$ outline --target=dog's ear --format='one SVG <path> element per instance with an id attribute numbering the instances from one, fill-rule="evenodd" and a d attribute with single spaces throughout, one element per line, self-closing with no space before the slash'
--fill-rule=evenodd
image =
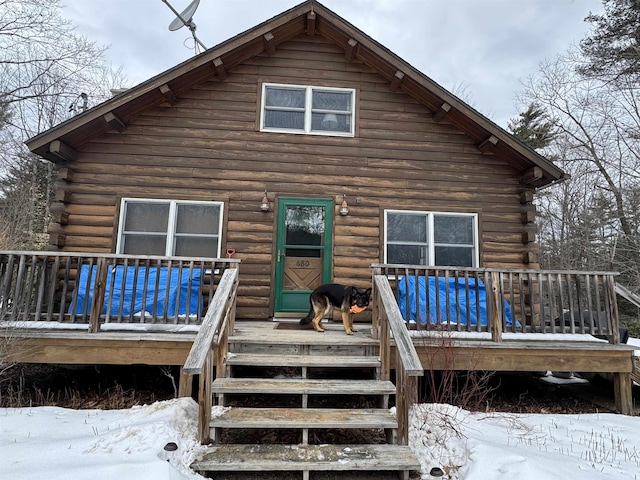
<path id="1" fill-rule="evenodd" d="M 372 288 L 367 288 L 364 292 L 365 295 L 370 296 L 371 296 L 372 290 Z"/>

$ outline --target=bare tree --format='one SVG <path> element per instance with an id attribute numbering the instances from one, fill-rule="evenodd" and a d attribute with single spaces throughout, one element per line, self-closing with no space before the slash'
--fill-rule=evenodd
<path id="1" fill-rule="evenodd" d="M 23 144 L 26 139 L 108 98 L 112 87 L 120 87 L 126 81 L 120 71 L 113 71 L 104 61 L 104 48 L 76 33 L 72 25 L 60 15 L 60 0 L 0 0 L 0 142 L 4 146 L 0 151 L 0 230 L 4 235 L 4 248 L 27 249 L 43 247 L 48 219 L 48 207 L 55 175 L 52 165 L 31 155 Z"/>
<path id="2" fill-rule="evenodd" d="M 558 266 L 615 268 L 621 271 L 625 282 L 634 288 L 640 288 L 640 225 L 636 211 L 640 178 L 640 100 L 637 85 L 631 79 L 619 77 L 617 82 L 607 82 L 597 78 L 583 76 L 577 68 L 584 63 L 577 50 L 570 50 L 568 54 L 542 64 L 538 73 L 529 79 L 521 99 L 524 105 L 532 103 L 539 105 L 553 121 L 558 133 L 554 140 L 543 152 L 548 156 L 559 159 L 562 167 L 573 175 L 570 181 L 545 194 L 541 204 L 542 219 L 541 240 L 548 242 L 547 258 L 553 258 Z"/>

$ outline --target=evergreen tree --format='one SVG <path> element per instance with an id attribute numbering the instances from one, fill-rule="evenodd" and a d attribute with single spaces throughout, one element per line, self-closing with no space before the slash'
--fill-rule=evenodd
<path id="1" fill-rule="evenodd" d="M 579 67 L 579 72 L 588 76 L 593 75 L 616 79 L 623 77 L 634 77 L 640 74 L 640 0 L 603 0 L 604 14 L 600 15 L 590 13 L 584 20 L 593 26 L 594 32 L 580 42 L 581 53 L 586 57 L 587 63 Z"/>
<path id="2" fill-rule="evenodd" d="M 549 145 L 557 134 L 554 126 L 554 122 L 550 120 L 544 109 L 535 103 L 531 103 L 524 112 L 520 113 L 518 118 L 510 120 L 507 128 L 514 136 L 533 149 L 541 149 Z"/>

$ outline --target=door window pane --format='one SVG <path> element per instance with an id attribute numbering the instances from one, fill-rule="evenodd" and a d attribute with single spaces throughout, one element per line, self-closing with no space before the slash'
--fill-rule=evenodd
<path id="1" fill-rule="evenodd" d="M 287 208 L 285 221 L 286 225 L 285 242 L 287 246 L 296 245 L 307 245 L 320 246 L 324 244 L 324 208 L 320 206 L 292 206 Z"/>

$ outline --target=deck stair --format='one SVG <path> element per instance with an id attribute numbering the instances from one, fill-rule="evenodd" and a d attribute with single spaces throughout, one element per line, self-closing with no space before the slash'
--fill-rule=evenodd
<path id="1" fill-rule="evenodd" d="M 397 445 L 398 422 L 389 409 L 389 397 L 396 394 L 396 387 L 392 382 L 380 379 L 379 341 L 372 339 L 365 331 L 346 337 L 341 325 L 331 325 L 323 335 L 310 330 L 273 331 L 266 338 L 266 331 L 251 332 L 236 324 L 236 332 L 229 338 L 225 366 L 211 385 L 218 405 L 230 407 L 221 416 L 211 418 L 210 435 L 213 442 L 199 459 L 191 465 L 193 469 L 214 478 L 222 472 L 299 472 L 305 480 L 317 474 L 337 478 L 354 471 L 387 472 L 408 480 L 409 472 L 420 470 L 420 464 L 408 446 Z"/>

